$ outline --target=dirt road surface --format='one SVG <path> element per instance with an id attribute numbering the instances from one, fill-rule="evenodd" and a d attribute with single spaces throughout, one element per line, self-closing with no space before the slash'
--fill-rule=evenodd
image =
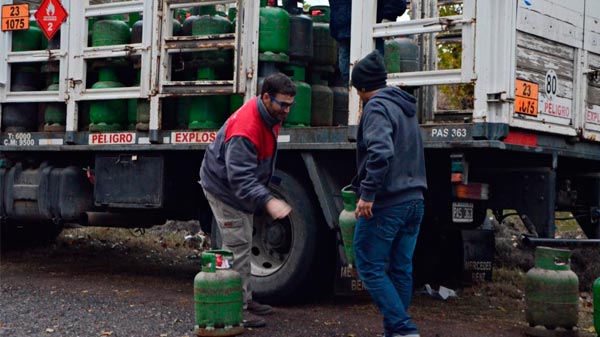
<path id="1" fill-rule="evenodd" d="M 68 238 L 47 247 L 3 250 L 0 261 L 0 336 L 20 337 L 97 336 L 192 337 L 194 324 L 193 279 L 198 270 L 197 261 L 162 253 L 155 250 L 129 247 L 126 243 L 83 239 Z M 458 290 L 459 297 L 444 301 L 432 298 L 416 291 L 411 312 L 425 337 L 510 337 L 525 336 L 524 304 L 521 290 L 501 281 Z M 275 308 L 274 314 L 267 317 L 268 327 L 248 330 L 241 336 L 268 337 L 378 337 L 382 331 L 381 315 L 368 298 L 342 298 L 330 297 L 307 304 Z M 583 329 L 591 326 L 587 317 L 578 335 L 585 337 L 594 336 Z"/>

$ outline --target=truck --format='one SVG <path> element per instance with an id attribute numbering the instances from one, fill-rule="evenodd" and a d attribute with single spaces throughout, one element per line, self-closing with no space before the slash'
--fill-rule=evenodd
<path id="1" fill-rule="evenodd" d="M 295 118 L 310 121 L 293 125 L 284 124 L 277 141 L 278 153 L 276 168 L 270 187 L 274 195 L 288 202 L 294 209 L 286 219 L 274 220 L 259 211 L 255 216 L 252 252 L 252 269 L 255 297 L 270 303 L 301 299 L 329 288 L 339 293 L 362 292 L 365 287 L 347 264 L 338 217 L 343 207 L 341 192 L 355 174 L 355 141 L 362 105 L 356 92 L 344 84 L 335 84 L 335 61 L 323 65 L 316 59 L 336 52 L 335 42 L 316 29 L 327 31 L 327 6 L 314 6 L 305 16 L 286 0 L 281 8 L 276 2 L 241 0 L 176 0 L 128 1 L 50 0 L 21 2 L 2 0 L 2 30 L 0 34 L 0 227 L 3 242 L 51 240 L 68 224 L 110 227 L 149 227 L 170 220 L 198 220 L 216 243 L 219 239 L 209 207 L 197 182 L 203 153 L 230 112 L 256 95 L 262 78 L 273 70 L 289 73 L 299 86 L 310 87 L 309 99 L 297 97 Z M 425 148 L 428 183 L 426 210 L 415 255 L 415 274 L 418 280 L 430 281 L 450 277 L 461 282 L 491 279 L 495 236 L 485 223 L 491 214 L 501 219 L 508 209 L 520 216 L 528 228 L 528 237 L 548 243 L 555 239 L 555 211 L 571 212 L 590 242 L 600 238 L 600 2 L 593 0 L 409 0 L 410 19 L 376 23 L 376 0 L 352 0 L 351 66 L 374 49 L 377 39 L 385 40 L 388 70 L 388 85 L 401 87 L 415 95 Z M 442 53 L 457 50 L 459 63 L 452 67 L 442 66 Z M 460 108 L 443 107 L 449 96 L 462 98 Z M 333 85 L 337 85 L 336 111 L 331 112 Z M 387 49 L 394 41 L 400 43 L 399 54 Z M 343 118 L 334 125 L 331 115 L 341 113 Z M 282 50 L 271 39 L 282 39 Z M 467 94 L 455 94 L 458 87 Z M 297 51 L 309 47 L 305 55 Z"/>

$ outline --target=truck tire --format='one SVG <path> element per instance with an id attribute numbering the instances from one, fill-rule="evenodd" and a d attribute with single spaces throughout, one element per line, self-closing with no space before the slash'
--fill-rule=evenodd
<path id="1" fill-rule="evenodd" d="M 317 294 L 315 289 L 325 289 L 321 285 L 331 273 L 325 272 L 320 272 L 320 268 L 327 268 L 331 271 L 333 267 L 324 261 L 333 260 L 323 254 L 326 241 L 325 225 L 320 222 L 315 211 L 315 205 L 312 201 L 309 191 L 292 176 L 281 171 L 277 170 L 275 174 L 282 182 L 278 185 L 271 184 L 270 189 L 275 197 L 285 200 L 292 207 L 292 211 L 287 218 L 280 220 L 273 220 L 266 212 L 262 214 L 255 214 L 252 250 L 252 280 L 253 298 L 258 301 L 274 304 L 293 303 Z M 215 249 L 221 247 L 221 239 L 216 222 L 213 218 L 211 236 L 211 247 Z"/>

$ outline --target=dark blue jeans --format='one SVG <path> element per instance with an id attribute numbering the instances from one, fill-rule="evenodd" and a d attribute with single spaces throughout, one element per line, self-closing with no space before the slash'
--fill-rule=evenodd
<path id="1" fill-rule="evenodd" d="M 349 70 L 350 64 L 350 39 L 338 40 L 338 67 L 340 71 L 341 76 L 345 84 L 349 85 L 350 78 L 350 74 Z M 376 42 L 376 48 L 383 57 L 385 52 L 384 43 L 384 39 L 379 38 L 375 40 Z"/>
<path id="2" fill-rule="evenodd" d="M 407 310 L 411 301 L 413 279 L 412 274 L 412 259 L 424 211 L 424 205 L 423 200 L 413 200 L 385 209 L 374 210 L 372 218 L 367 219 L 360 217 L 356 224 L 354 239 L 354 244 L 356 259 L 356 266 L 360 277 L 364 282 L 374 301 L 383 315 L 383 320 L 386 337 L 395 334 L 417 334 L 418 330 Z M 386 260 L 388 264 L 389 275 L 386 271 Z"/>

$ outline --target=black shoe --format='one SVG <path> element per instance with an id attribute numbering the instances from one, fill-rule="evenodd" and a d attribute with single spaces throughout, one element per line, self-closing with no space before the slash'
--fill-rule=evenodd
<path id="1" fill-rule="evenodd" d="M 255 315 L 251 313 L 244 309 L 243 314 L 243 319 L 242 323 L 245 328 L 258 328 L 266 326 L 266 321 L 262 318 Z"/>
<path id="2" fill-rule="evenodd" d="M 273 311 L 272 307 L 268 305 L 259 303 L 254 301 L 247 303 L 247 310 L 253 314 L 258 315 L 268 315 L 272 313 Z"/>

